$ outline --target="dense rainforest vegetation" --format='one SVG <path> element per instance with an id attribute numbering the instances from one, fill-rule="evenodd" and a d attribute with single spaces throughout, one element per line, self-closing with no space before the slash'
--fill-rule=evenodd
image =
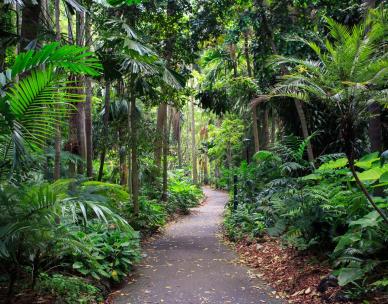
<path id="1" fill-rule="evenodd" d="M 100 303 L 131 271 L 141 257 L 140 241 L 155 232 L 178 214 L 188 214 L 203 198 L 201 184 L 230 191 L 230 201 L 225 210 L 224 232 L 231 241 L 254 243 L 268 237 L 281 239 L 282 245 L 325 260 L 332 269 L 331 277 L 345 301 L 388 302 L 388 109 L 387 6 L 385 1 L 363 0 L 142 0 L 3 0 L 0 5 L 0 299 L 10 303 L 34 303 L 43 297 L 50 303 Z"/>

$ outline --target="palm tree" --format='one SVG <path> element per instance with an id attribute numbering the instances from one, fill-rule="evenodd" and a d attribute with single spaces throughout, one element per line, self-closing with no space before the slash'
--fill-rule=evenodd
<path id="1" fill-rule="evenodd" d="M 286 96 L 307 102 L 313 97 L 323 100 L 333 110 L 333 114 L 338 115 L 338 123 L 345 152 L 349 161 L 349 167 L 357 184 L 370 203 L 388 224 L 388 218 L 376 205 L 365 187 L 359 179 L 354 166 L 356 140 L 362 132 L 362 126 L 369 117 L 368 105 L 372 102 L 381 102 L 387 104 L 387 96 L 386 85 L 388 66 L 388 59 L 382 50 L 387 31 L 387 16 L 384 12 L 372 11 L 363 23 L 350 29 L 329 18 L 326 19 L 329 31 L 329 38 L 322 42 L 322 47 L 313 42 L 299 39 L 313 50 L 318 60 L 306 60 L 281 56 L 275 56 L 272 61 L 273 64 L 280 65 L 286 64 L 292 67 L 292 73 L 283 76 L 281 80 L 272 91 L 272 96 Z"/>
<path id="2" fill-rule="evenodd" d="M 131 171 L 131 185 L 129 185 L 132 195 L 132 203 L 134 207 L 134 213 L 137 214 L 139 210 L 139 203 L 138 199 L 139 193 L 139 176 L 137 148 L 138 142 L 138 131 L 139 125 L 138 118 L 136 114 L 137 109 L 136 104 L 138 98 L 150 95 L 156 96 L 158 88 L 162 87 L 161 92 L 168 91 L 162 88 L 166 85 L 175 89 L 180 89 L 183 85 L 183 79 L 175 72 L 167 68 L 166 62 L 162 61 L 157 54 L 145 45 L 141 39 L 136 33 L 125 21 L 118 19 L 112 19 L 107 22 L 112 30 L 104 34 L 109 38 L 104 43 L 102 50 L 109 50 L 110 59 L 116 62 L 121 62 L 118 73 L 121 80 L 127 82 L 127 92 L 129 96 L 128 103 L 128 109 L 129 109 L 127 122 L 130 135 L 130 142 L 128 146 L 131 150 L 130 163 Z M 153 87 L 157 88 L 155 91 Z"/>
<path id="3" fill-rule="evenodd" d="M 82 95 L 70 92 L 69 87 L 74 89 L 74 84 L 67 81 L 68 74 L 98 76 L 101 68 L 98 60 L 83 48 L 71 45 L 61 46 L 57 43 L 50 43 L 38 51 L 32 50 L 19 54 L 11 67 L 0 75 L 0 167 L 4 172 L 11 173 L 18 169 L 20 164 L 27 160 L 29 151 L 39 151 L 46 143 L 46 139 L 53 137 L 56 131 L 56 126 L 63 120 L 63 116 L 67 115 L 70 103 L 82 101 Z M 17 78 L 22 79 L 16 83 Z"/>

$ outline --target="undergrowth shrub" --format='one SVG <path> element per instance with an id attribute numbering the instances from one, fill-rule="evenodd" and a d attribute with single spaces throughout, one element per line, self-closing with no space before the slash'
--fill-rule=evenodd
<path id="1" fill-rule="evenodd" d="M 73 232 L 73 237 L 78 241 L 83 244 L 83 250 L 76 252 L 67 252 L 64 257 L 65 259 L 70 261 L 72 269 L 85 276 L 90 276 L 97 280 L 104 278 L 109 280 L 118 281 L 122 280 L 130 271 L 135 263 L 140 260 L 140 255 L 139 234 L 131 228 L 123 230 L 118 229 L 114 225 L 95 223 L 89 225 L 84 229 Z"/>
<path id="2" fill-rule="evenodd" d="M 129 220 L 130 225 L 136 230 L 143 232 L 155 232 L 161 227 L 165 225 L 167 217 L 166 207 L 162 204 L 157 202 L 157 200 L 150 200 L 143 196 L 139 197 L 139 214 L 136 216 L 134 216 L 133 211 L 133 207 L 131 204 L 128 208 Z"/>
<path id="3" fill-rule="evenodd" d="M 280 236 L 286 246 L 291 246 L 301 251 L 306 250 L 318 252 L 327 256 L 332 262 L 340 285 L 353 297 L 358 297 L 377 290 L 388 292 L 388 278 L 386 252 L 388 236 L 388 230 L 380 215 L 370 207 L 364 195 L 356 185 L 351 173 L 347 166 L 347 159 L 340 154 L 323 156 L 318 159 L 319 165 L 315 170 L 301 158 L 300 148 L 292 149 L 277 146 L 273 151 L 261 151 L 256 154 L 252 163 L 248 165 L 243 162 L 236 172 L 238 176 L 238 208 L 233 212 L 231 203 L 225 215 L 224 226 L 227 237 L 236 241 L 246 238 L 251 239 L 258 238 L 265 232 L 272 236 Z M 384 211 L 388 212 L 388 164 L 384 164 L 377 153 L 371 153 L 355 162 L 360 180 L 364 183 L 377 205 Z"/>
<path id="4" fill-rule="evenodd" d="M 248 238 L 251 241 L 262 236 L 265 231 L 264 217 L 261 213 L 254 212 L 254 206 L 248 204 L 244 204 L 239 206 L 235 212 L 228 210 L 224 222 L 224 227 L 227 235 L 230 239 L 234 241 L 238 241 L 244 238 Z"/>
<path id="5" fill-rule="evenodd" d="M 50 275 L 46 273 L 43 273 L 39 275 L 36 287 L 36 291 L 40 294 L 43 295 L 47 294 L 55 297 L 55 303 L 64 303 L 68 304 L 79 303 L 87 304 L 92 303 L 98 303 L 104 300 L 100 290 L 82 278 L 74 276 L 67 276 L 60 274 L 56 274 Z"/>
<path id="6" fill-rule="evenodd" d="M 176 212 L 180 212 L 184 214 L 189 213 L 189 209 L 198 205 L 200 201 L 203 196 L 202 190 L 197 186 L 192 183 L 186 176 L 186 178 L 181 174 L 183 173 L 179 171 L 172 175 L 169 180 L 170 182 L 168 191 L 169 193 L 169 200 L 166 209 L 169 214 Z"/>

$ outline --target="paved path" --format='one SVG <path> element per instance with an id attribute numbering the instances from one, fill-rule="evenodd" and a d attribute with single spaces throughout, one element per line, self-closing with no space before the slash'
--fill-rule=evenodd
<path id="1" fill-rule="evenodd" d="M 271 297 L 271 291 L 258 279 L 251 274 L 247 268 L 236 263 L 237 257 L 232 250 L 220 242 L 216 235 L 219 231 L 219 226 L 222 220 L 222 215 L 227 198 L 227 193 L 204 188 L 207 199 L 204 205 L 193 210 L 191 215 L 183 218 L 177 223 L 169 225 L 163 235 L 144 247 L 147 256 L 143 261 L 135 275 L 134 280 L 129 282 L 124 288 L 116 293 L 114 304 L 134 304 L 159 303 L 172 304 L 176 303 L 189 304 L 224 304 L 228 303 L 235 304 L 258 304 L 263 303 L 278 304 L 283 302 Z"/>

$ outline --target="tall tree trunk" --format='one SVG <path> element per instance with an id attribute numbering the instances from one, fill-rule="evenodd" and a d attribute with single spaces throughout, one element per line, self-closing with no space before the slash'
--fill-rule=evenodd
<path id="1" fill-rule="evenodd" d="M 309 135 L 307 127 L 307 123 L 305 115 L 301 102 L 297 100 L 294 100 L 295 105 L 298 113 L 299 118 L 301 122 L 302 131 L 304 139 L 306 139 L 310 136 Z M 307 144 L 307 153 L 309 162 L 314 162 L 314 157 L 311 142 L 310 144 L 310 140 Z"/>
<path id="2" fill-rule="evenodd" d="M 266 104 L 264 105 L 263 122 L 263 147 L 264 149 L 268 149 L 268 146 L 270 137 L 269 132 L 269 108 L 268 104 Z"/>
<path id="3" fill-rule="evenodd" d="M 130 106 L 131 118 L 131 147 L 132 158 L 131 156 L 132 164 L 131 162 L 132 170 L 132 199 L 134 214 L 137 215 L 139 214 L 139 175 L 138 171 L 137 148 L 137 133 L 138 123 L 136 117 L 136 100 L 135 91 L 134 80 L 132 80 L 131 91 L 131 108 Z"/>
<path id="4" fill-rule="evenodd" d="M 108 81 L 106 81 L 105 89 L 104 108 L 103 124 L 104 128 L 103 137 L 103 142 L 102 149 L 100 157 L 100 162 L 98 176 L 98 181 L 102 180 L 104 164 L 106 155 L 106 143 L 109 133 L 108 125 L 109 123 L 110 100 L 110 95 L 111 83 Z"/>
<path id="5" fill-rule="evenodd" d="M 124 139 L 123 131 L 121 128 L 118 132 L 118 136 L 120 145 L 119 150 L 119 163 L 120 181 L 120 185 L 125 186 L 127 186 L 128 182 L 128 176 L 127 157 L 127 152 L 125 147 L 120 144 L 123 143 Z"/>
<path id="6" fill-rule="evenodd" d="M 155 164 L 159 171 L 160 173 L 161 171 L 161 160 L 163 145 L 163 135 L 164 123 L 167 113 L 167 103 L 163 103 L 159 105 L 157 113 L 157 117 L 156 130 L 157 132 L 154 144 L 155 146 L 154 150 L 154 154 Z"/>
<path id="7" fill-rule="evenodd" d="M 61 125 L 59 121 L 56 124 L 55 142 L 54 147 L 55 147 L 54 168 L 54 175 L 53 173 L 54 180 L 60 179 L 61 161 Z M 60 42 L 61 38 L 60 17 L 60 0 L 55 0 L 54 5 L 55 20 L 56 42 Z"/>
<path id="8" fill-rule="evenodd" d="M 169 121 L 167 115 L 169 108 L 168 106 L 167 106 L 164 124 L 163 133 L 163 150 L 162 148 L 163 156 L 163 162 L 162 183 L 162 201 L 167 203 L 168 199 L 168 192 L 167 194 L 168 188 L 168 165 L 169 143 L 169 137 L 171 125 L 171 110 L 170 113 L 170 117 Z"/>
<path id="9" fill-rule="evenodd" d="M 232 43 L 230 45 L 229 43 L 229 48 L 230 56 L 232 61 L 233 69 L 233 77 L 236 78 L 237 78 L 238 74 L 237 59 L 236 49 L 236 45 Z"/>
<path id="10" fill-rule="evenodd" d="M 36 39 L 38 35 L 39 23 L 39 18 L 41 14 L 41 0 L 31 1 L 33 0 L 28 0 L 23 2 L 24 6 L 22 10 L 21 36 L 21 41 L 20 43 L 21 51 L 25 50 L 28 45 L 32 40 Z"/>
<path id="11" fill-rule="evenodd" d="M 272 106 L 271 121 L 271 144 L 274 144 L 276 139 L 276 113 L 274 108 Z"/>
<path id="12" fill-rule="evenodd" d="M 86 137 L 85 114 L 85 104 L 82 102 L 78 102 L 76 105 L 78 114 L 77 117 L 77 132 L 78 138 L 79 156 L 84 160 L 86 160 Z M 84 19 L 82 13 L 76 13 L 76 42 L 78 46 L 83 46 L 84 41 L 83 37 L 84 33 Z M 84 174 L 84 166 L 82 162 L 80 162 L 77 167 L 78 174 Z M 82 86 L 84 82 L 84 77 L 82 76 L 77 78 L 78 86 Z M 82 88 L 79 93 L 84 94 L 84 89 Z"/>
<path id="13" fill-rule="evenodd" d="M 191 159 L 190 140 L 191 121 L 190 114 L 190 104 L 189 101 L 186 105 L 186 111 L 187 109 L 186 116 L 186 160 L 187 164 L 190 163 Z"/>
<path id="14" fill-rule="evenodd" d="M 191 127 L 192 147 L 192 161 L 193 173 L 192 171 L 193 176 L 193 180 L 196 185 L 198 182 L 197 164 L 196 147 L 196 143 L 195 134 L 196 136 L 195 127 L 195 108 L 193 98 L 192 96 L 191 105 L 192 109 L 191 114 Z"/>
<path id="15" fill-rule="evenodd" d="M 72 154 L 79 155 L 79 144 L 78 140 L 77 131 L 78 123 L 77 125 L 78 115 L 78 111 L 72 108 L 70 111 L 69 120 L 69 132 L 68 141 L 66 145 L 66 150 Z M 74 39 L 72 25 L 73 20 L 72 19 L 72 15 L 68 13 L 67 16 L 69 44 L 74 44 Z M 69 176 L 74 178 L 76 171 L 76 164 L 72 162 L 69 162 Z M 72 83 L 76 81 L 75 77 L 71 75 L 69 78 L 69 82 Z M 75 89 L 69 89 L 71 91 Z"/>
<path id="16" fill-rule="evenodd" d="M 263 0 L 255 0 L 255 5 L 259 7 L 264 13 L 261 14 L 263 30 L 265 31 L 267 38 L 273 54 L 277 55 L 278 53 L 275 43 L 272 30 L 267 20 L 264 10 Z M 301 102 L 295 99 L 294 102 L 300 121 L 303 135 L 304 139 L 307 139 L 309 135 L 306 118 Z M 309 161 L 312 162 L 314 161 L 313 149 L 310 140 L 307 144 L 307 152 Z M 281 73 L 286 75 L 287 71 L 284 66 L 281 66 Z"/>
<path id="17" fill-rule="evenodd" d="M 86 148 L 86 158 L 87 176 L 92 178 L 93 174 L 93 152 L 92 129 L 92 83 L 90 77 L 86 76 L 85 79 L 85 89 L 86 93 L 85 104 L 85 126 Z M 85 14 L 85 45 L 89 48 L 91 41 L 91 27 L 90 29 L 91 20 L 88 14 Z"/>
<path id="18" fill-rule="evenodd" d="M 177 124 L 177 145 L 178 163 L 178 167 L 181 168 L 182 166 L 182 153 L 181 136 L 181 124 L 180 111 L 177 112 L 179 116 L 177 119 L 178 119 Z"/>
<path id="19" fill-rule="evenodd" d="M 244 53 L 247 65 L 247 70 L 249 78 L 250 77 L 252 77 L 252 71 L 250 59 L 249 50 L 249 32 L 248 30 L 244 32 Z"/>
<path id="20" fill-rule="evenodd" d="M 259 151 L 260 147 L 259 140 L 259 135 L 257 117 L 257 105 L 253 105 L 252 107 L 252 111 L 253 129 L 254 143 L 255 149 L 255 153 Z"/>
<path id="21" fill-rule="evenodd" d="M 128 134 L 129 134 L 128 139 L 128 147 L 127 151 L 128 157 L 128 193 L 132 195 L 133 191 L 132 176 L 133 172 L 132 171 L 132 125 L 131 102 L 129 99 L 127 103 L 128 107 L 128 114 L 127 118 Z"/>
<path id="22" fill-rule="evenodd" d="M 206 186 L 209 182 L 208 169 L 208 158 L 207 149 L 204 155 L 204 183 Z M 204 138 L 205 142 L 209 141 L 208 140 L 208 126 L 205 127 Z"/>

